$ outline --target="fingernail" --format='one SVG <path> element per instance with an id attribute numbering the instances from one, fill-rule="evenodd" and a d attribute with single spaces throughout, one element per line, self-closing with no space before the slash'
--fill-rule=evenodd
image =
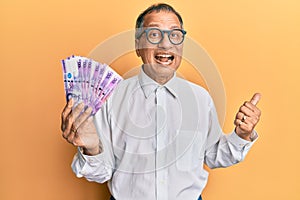
<path id="1" fill-rule="evenodd" d="M 73 98 L 71 98 L 68 102 L 68 106 L 72 107 L 73 105 Z"/>
<path id="2" fill-rule="evenodd" d="M 92 112 L 92 107 L 88 106 L 86 110 L 86 112 Z"/>

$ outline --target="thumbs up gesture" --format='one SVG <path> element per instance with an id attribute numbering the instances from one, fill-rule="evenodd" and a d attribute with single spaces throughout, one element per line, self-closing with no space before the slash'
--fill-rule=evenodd
<path id="1" fill-rule="evenodd" d="M 247 101 L 240 107 L 238 112 L 234 121 L 234 123 L 236 126 L 235 132 L 242 138 L 246 140 L 251 141 L 253 140 L 253 131 L 256 125 L 259 121 L 261 115 L 261 111 L 256 107 L 257 104 L 261 98 L 261 94 L 257 93 L 255 93 L 250 101 Z"/>

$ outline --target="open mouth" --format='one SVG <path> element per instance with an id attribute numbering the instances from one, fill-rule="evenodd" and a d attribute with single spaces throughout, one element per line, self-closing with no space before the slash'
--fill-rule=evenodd
<path id="1" fill-rule="evenodd" d="M 169 65 L 173 62 L 174 58 L 174 55 L 168 54 L 160 54 L 162 53 L 155 55 L 156 62 L 157 62 L 164 65 Z"/>

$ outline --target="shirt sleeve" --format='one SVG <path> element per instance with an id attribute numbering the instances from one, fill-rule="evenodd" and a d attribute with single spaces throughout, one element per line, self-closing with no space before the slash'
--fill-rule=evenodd
<path id="1" fill-rule="evenodd" d="M 217 115 L 215 107 L 212 102 L 209 115 L 210 119 L 210 124 L 209 131 L 207 136 L 207 140 L 205 152 L 205 163 L 211 168 L 227 167 L 238 163 L 243 160 L 258 137 L 257 133 L 254 130 L 254 138 L 255 138 L 252 142 L 243 139 L 238 136 L 234 131 L 230 134 L 224 134 L 219 124 Z"/>
<path id="2" fill-rule="evenodd" d="M 78 151 L 73 160 L 72 165 L 73 172 L 75 173 L 78 178 L 84 177 L 89 181 L 93 181 L 101 183 L 108 181 L 111 177 L 112 172 L 112 168 L 105 162 L 105 157 L 104 153 L 101 153 L 95 156 L 92 156 L 84 155 L 81 149 L 79 148 L 78 147 Z"/>
<path id="3" fill-rule="evenodd" d="M 89 181 L 94 181 L 99 183 L 103 183 L 111 179 L 113 173 L 114 165 L 113 154 L 111 144 L 111 139 L 110 135 L 111 133 L 109 124 L 109 117 L 107 111 L 107 104 L 104 104 L 103 106 L 94 117 L 94 123 L 96 127 L 99 137 L 102 151 L 100 154 L 93 156 L 84 155 L 82 149 L 78 147 L 78 151 L 74 156 L 72 164 L 72 169 L 78 178 L 85 177 Z"/>

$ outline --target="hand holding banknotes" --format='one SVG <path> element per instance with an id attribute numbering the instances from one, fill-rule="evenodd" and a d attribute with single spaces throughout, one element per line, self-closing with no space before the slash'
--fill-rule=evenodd
<path id="1" fill-rule="evenodd" d="M 89 155 L 95 155 L 100 153 L 100 142 L 93 121 L 93 117 L 113 92 L 115 88 L 122 79 L 122 77 L 106 64 L 100 63 L 88 58 L 80 56 L 74 56 L 74 55 L 62 60 L 65 94 L 68 102 L 62 113 L 62 117 L 61 128 L 63 132 L 63 136 L 67 141 L 75 146 L 82 147 L 83 149 L 83 153 Z"/>
<path id="2" fill-rule="evenodd" d="M 78 104 L 75 108 L 72 109 L 74 103 L 74 99 L 70 99 L 63 110 L 61 117 L 61 129 L 63 132 L 63 137 L 70 143 L 78 147 L 82 147 L 84 154 L 89 155 L 95 155 L 100 153 L 100 141 L 98 137 L 96 129 L 94 125 L 92 115 L 91 117 L 92 110 L 91 106 L 85 109 L 85 107 L 83 103 Z"/>

